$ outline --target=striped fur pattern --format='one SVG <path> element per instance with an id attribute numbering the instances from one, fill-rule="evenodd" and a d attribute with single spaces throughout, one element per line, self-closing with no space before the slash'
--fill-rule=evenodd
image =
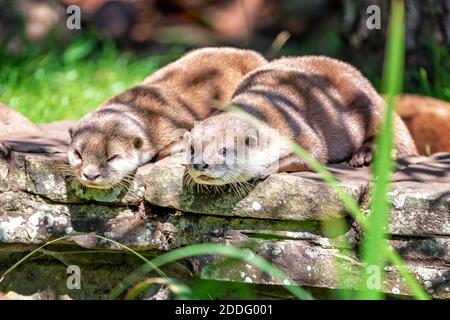
<path id="1" fill-rule="evenodd" d="M 306 56 L 304 57 L 286 57 L 271 62 L 248 74 L 243 80 L 232 97 L 231 104 L 237 108 L 253 116 L 278 132 L 282 136 L 298 144 L 311 154 L 315 159 L 324 164 L 348 161 L 353 165 L 362 165 L 370 160 L 372 140 L 379 130 L 385 109 L 385 102 L 363 75 L 351 65 L 332 58 L 320 56 Z M 196 182 L 207 184 L 224 184 L 236 181 L 244 181 L 260 177 L 265 168 L 274 167 L 269 161 L 278 161 L 278 172 L 284 172 L 311 170 L 302 160 L 294 156 L 289 148 L 281 147 L 274 160 L 273 151 L 263 148 L 255 149 L 253 161 L 230 161 L 228 156 L 219 164 L 217 160 L 221 152 L 228 155 L 233 152 L 234 145 L 223 143 L 216 145 L 217 152 L 204 154 L 202 159 L 194 159 L 195 165 L 189 165 L 189 171 Z M 201 123 L 200 129 L 192 137 L 194 145 L 210 146 L 219 137 L 231 134 L 236 137 L 227 141 L 244 141 L 246 137 L 252 137 L 257 129 L 237 111 L 212 116 Z M 398 156 L 417 154 L 412 138 L 401 119 L 395 114 L 395 148 Z"/>
<path id="2" fill-rule="evenodd" d="M 205 48 L 192 51 L 151 75 L 142 83 L 108 100 L 94 112 L 83 117 L 71 132 L 72 139 L 68 153 L 68 160 L 77 180 L 86 186 L 96 188 L 110 188 L 131 175 L 138 166 L 154 159 L 177 142 L 180 136 L 180 129 L 190 130 L 195 122 L 206 118 L 229 101 L 238 84 L 247 73 L 265 64 L 266 60 L 256 52 L 231 48 Z"/>

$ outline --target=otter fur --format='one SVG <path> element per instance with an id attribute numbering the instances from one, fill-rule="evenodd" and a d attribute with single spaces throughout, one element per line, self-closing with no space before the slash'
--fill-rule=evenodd
<path id="1" fill-rule="evenodd" d="M 230 102 L 237 110 L 229 112 L 221 112 L 203 121 L 191 134 L 194 155 L 188 171 L 196 183 L 217 185 L 250 180 L 272 173 L 274 161 L 278 172 L 289 172 L 311 170 L 305 162 L 293 154 L 289 144 L 283 143 L 281 137 L 297 144 L 310 153 L 313 158 L 323 164 L 336 163 L 347 161 L 352 165 L 359 166 L 371 161 L 372 140 L 379 131 L 383 120 L 386 107 L 385 102 L 365 77 L 355 67 L 335 59 L 321 56 L 283 57 L 253 71 L 246 76 L 236 90 Z M 405 125 L 399 117 L 395 114 L 394 125 L 394 146 L 397 157 L 417 154 L 414 143 Z M 249 114 L 274 131 L 268 134 L 261 134 L 261 129 L 253 122 L 243 116 L 241 111 Z M 243 145 L 245 160 L 236 157 L 236 144 L 239 140 Z M 259 140 L 263 135 L 270 140 L 262 146 Z M 195 151 L 199 148 L 203 148 L 201 153 Z"/>
<path id="2" fill-rule="evenodd" d="M 77 180 L 87 187 L 108 189 L 113 187 L 128 177 L 141 165 L 156 158 L 168 155 L 171 147 L 179 138 L 179 129 L 190 130 L 195 122 L 206 118 L 229 101 L 233 93 L 244 76 L 251 71 L 265 64 L 266 60 L 259 54 L 253 51 L 230 48 L 205 48 L 189 52 L 176 61 L 164 67 L 147 78 L 140 84 L 106 101 L 95 111 L 83 117 L 74 128 L 70 130 L 71 140 L 68 152 L 68 160 Z"/>

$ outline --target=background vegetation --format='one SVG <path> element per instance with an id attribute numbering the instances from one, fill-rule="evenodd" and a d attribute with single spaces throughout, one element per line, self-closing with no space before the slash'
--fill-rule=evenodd
<path id="1" fill-rule="evenodd" d="M 177 57 L 190 48 L 208 45 L 228 45 L 253 48 L 272 58 L 284 55 L 323 54 L 340 58 L 357 66 L 380 90 L 384 49 L 390 1 L 334 1 L 330 0 L 312 1 L 285 0 L 278 1 L 264 0 L 134 1 L 136 7 L 131 7 L 127 1 L 118 6 L 121 1 L 29 0 L 14 1 L 0 0 L 0 101 L 21 112 L 35 122 L 45 122 L 63 119 L 76 119 L 99 106 L 102 101 L 140 82 L 153 71 Z M 450 101 L 450 39 L 448 22 L 450 18 L 446 1 L 434 0 L 419 1 L 409 0 L 406 5 L 406 53 L 405 91 L 433 96 Z M 82 7 L 82 30 L 68 30 L 65 26 L 65 5 L 77 3 Z M 371 4 L 380 5 L 382 25 L 381 30 L 368 30 L 365 24 L 368 15 L 365 10 Z"/>
<path id="2" fill-rule="evenodd" d="M 1 61 L 0 78 L 0 99 L 37 122 L 43 122 L 69 118 L 76 119 L 97 106 L 105 99 L 139 82 L 153 71 L 182 54 L 191 45 L 176 39 L 168 46 L 164 43 L 164 54 L 146 55 L 147 49 L 133 49 L 132 53 L 124 51 L 119 39 L 115 39 L 116 43 L 104 39 L 94 31 L 80 34 L 69 41 L 67 45 L 55 45 L 55 38 L 37 46 L 26 41 L 18 53 L 12 53 L 10 48 L 3 47 L 0 56 Z M 293 145 L 293 150 L 310 164 L 338 194 L 350 213 L 361 225 L 365 232 L 361 252 L 362 261 L 369 266 L 378 266 L 381 270 L 388 263 L 396 267 L 403 277 L 415 298 L 426 300 L 428 296 L 404 266 L 399 256 L 388 248 L 384 232 L 388 217 L 389 205 L 386 199 L 392 167 L 391 157 L 393 97 L 402 91 L 403 81 L 408 90 L 450 100 L 450 73 L 448 44 L 443 38 L 440 43 L 435 39 L 423 38 L 420 48 L 426 52 L 422 55 L 428 58 L 424 64 L 408 62 L 408 16 L 406 11 L 406 34 L 404 3 L 400 0 L 392 0 L 390 23 L 386 17 L 383 35 L 379 34 L 377 45 L 381 44 L 384 51 L 384 34 L 387 39 L 386 53 L 374 61 L 384 61 L 384 73 L 381 77 L 381 65 L 374 65 L 364 54 L 366 48 L 360 48 L 360 55 L 347 60 L 359 66 L 381 91 L 388 95 L 388 109 L 383 130 L 378 139 L 379 149 L 375 157 L 373 172 L 376 182 L 372 188 L 371 214 L 367 217 L 363 216 L 360 209 L 353 199 L 344 193 L 328 171 L 310 158 L 299 146 Z M 211 292 L 211 287 L 205 289 L 205 284 L 193 284 L 187 286 L 174 279 L 168 279 L 158 268 L 166 263 L 190 256 L 209 254 L 218 254 L 248 262 L 275 278 L 285 279 L 284 275 L 265 261 L 251 255 L 243 249 L 207 244 L 200 244 L 175 250 L 160 256 L 151 261 L 139 254 L 123 246 L 144 261 L 145 265 L 137 273 L 146 272 L 157 269 L 160 277 L 150 279 L 135 285 L 126 298 L 136 298 L 142 290 L 155 283 L 168 284 L 179 298 L 205 298 L 204 292 Z M 270 51 L 270 45 L 249 38 L 236 40 L 241 46 L 264 47 L 269 56 L 287 54 L 329 54 L 339 57 L 351 57 L 345 37 L 331 31 L 323 31 L 323 36 L 318 37 L 316 32 L 306 28 L 304 42 L 295 37 L 280 50 Z M 366 273 L 363 269 L 361 276 L 361 291 L 355 294 L 346 292 L 338 293 L 337 298 L 383 299 L 384 295 L 379 291 L 366 288 Z M 297 298 L 311 298 L 310 294 L 289 282 L 285 287 Z M 126 281 L 111 292 L 111 297 L 118 297 L 126 287 L 132 285 L 133 281 Z M 251 298 L 251 294 L 242 290 L 236 290 L 234 298 Z M 283 39 L 274 37 L 275 46 L 282 47 Z M 231 41 L 219 37 L 226 45 Z M 434 14 L 435 27 L 438 28 L 437 18 Z M 6 272 L 4 276 L 15 268 L 17 264 Z M 31 254 L 18 262 L 25 261 Z M 405 60 L 408 68 L 404 71 Z M 373 52 L 379 51 L 376 45 Z"/>

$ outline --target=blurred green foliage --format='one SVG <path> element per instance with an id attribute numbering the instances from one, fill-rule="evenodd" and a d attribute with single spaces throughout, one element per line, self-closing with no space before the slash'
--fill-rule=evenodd
<path id="1" fill-rule="evenodd" d="M 102 101 L 123 90 L 141 81 L 153 71 L 180 55 L 183 49 L 176 47 L 167 55 L 144 58 L 137 58 L 128 53 L 119 53 L 112 44 L 100 44 L 88 36 L 77 39 L 64 50 L 53 49 L 44 54 L 31 47 L 25 54 L 16 57 L 0 52 L 2 67 L 0 71 L 0 101 L 8 104 L 37 122 L 68 118 L 76 119 L 97 107 Z M 393 21 L 397 22 L 390 39 L 390 44 L 387 56 L 385 75 L 388 80 L 384 91 L 391 95 L 385 129 L 379 137 L 380 149 L 376 156 L 374 174 L 376 178 L 373 187 L 372 212 L 368 220 L 363 216 L 359 207 L 350 196 L 344 193 L 330 173 L 312 159 L 298 146 L 293 145 L 293 151 L 311 165 L 335 191 L 352 214 L 359 222 L 366 232 L 362 249 L 362 260 L 370 266 L 376 266 L 382 270 L 388 257 L 401 274 L 416 298 L 423 299 L 429 298 L 411 275 L 407 271 L 397 254 L 387 249 L 384 232 L 389 210 L 385 195 L 389 188 L 389 179 L 392 169 L 391 151 L 392 145 L 392 131 L 386 129 L 391 128 L 393 107 L 392 96 L 401 90 L 401 78 L 394 77 L 403 73 L 403 8 L 400 16 L 393 16 Z M 449 52 L 442 47 L 430 46 L 433 53 L 433 79 L 429 81 L 429 77 L 424 69 L 410 70 L 405 77 L 416 77 L 419 81 L 418 92 L 444 99 L 450 100 L 450 81 Z M 255 264 L 259 269 L 276 278 L 285 279 L 284 275 L 263 260 L 238 249 L 210 244 L 198 244 L 169 252 L 152 260 L 155 265 L 160 265 L 190 256 L 210 254 L 221 254 Z M 192 286 L 193 298 L 214 298 L 228 296 L 231 290 L 239 298 L 253 298 L 252 293 L 243 285 L 217 287 L 217 283 L 209 282 L 193 282 Z M 318 41 L 310 52 L 306 49 L 300 52 L 312 54 L 326 51 L 333 55 L 338 53 L 342 45 L 338 37 L 331 34 L 329 39 L 322 44 Z M 363 281 L 362 292 L 356 297 L 368 299 L 385 298 L 378 290 L 365 290 Z M 298 297 L 309 298 L 309 295 L 299 288 L 286 286 Z M 335 297 L 345 299 L 352 298 L 350 292 L 342 291 Z M 14 269 L 16 265 L 7 271 L 5 275 Z M 121 292 L 125 287 L 118 286 Z M 28 256 L 20 261 L 25 261 Z"/>
<path id="2" fill-rule="evenodd" d="M 52 48 L 45 50 L 31 46 L 22 54 L 17 56 L 5 53 L 0 48 L 0 102 L 10 106 L 26 116 L 35 123 L 41 123 L 64 119 L 78 119 L 85 114 L 95 109 L 105 100 L 137 84 L 158 68 L 181 55 L 184 49 L 180 47 L 173 47 L 168 54 L 139 58 L 130 53 L 120 53 L 112 43 L 101 43 L 88 36 L 83 36 L 76 39 L 64 49 L 58 48 Z"/>
<path id="3" fill-rule="evenodd" d="M 30 46 L 22 54 L 14 55 L 0 49 L 0 102 L 12 107 L 36 123 L 41 123 L 65 119 L 77 119 L 96 108 L 105 100 L 137 84 L 157 69 L 180 56 L 187 49 L 182 46 L 172 46 L 168 53 L 161 55 L 150 55 L 146 57 L 138 57 L 133 53 L 119 51 L 112 42 L 101 42 L 91 35 L 86 34 L 77 38 L 64 48 L 53 45 L 49 48 Z M 450 53 L 444 47 L 430 45 L 433 55 L 433 71 L 431 75 L 423 68 L 405 70 L 405 83 L 418 83 L 413 86 L 407 86 L 405 91 L 431 96 L 450 101 Z M 330 33 L 325 42 L 311 45 L 307 42 L 300 45 L 293 51 L 292 46 L 282 49 L 277 55 L 298 55 L 328 52 L 332 56 L 338 55 L 342 45 L 337 36 Z M 364 73 L 380 90 L 380 75 L 364 69 Z"/>
<path id="4" fill-rule="evenodd" d="M 431 77 L 423 67 L 418 70 L 414 70 L 412 76 L 420 81 L 420 93 L 429 96 L 431 96 L 445 100 L 450 102 L 450 49 L 444 46 L 440 46 L 436 44 L 429 44 L 429 47 L 432 52 L 433 59 L 432 63 L 433 67 L 433 76 Z"/>

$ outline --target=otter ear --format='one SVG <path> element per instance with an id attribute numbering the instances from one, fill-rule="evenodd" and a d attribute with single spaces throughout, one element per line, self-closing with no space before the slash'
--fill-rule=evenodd
<path id="1" fill-rule="evenodd" d="M 142 138 L 138 137 L 134 137 L 132 141 L 135 148 L 139 149 L 140 148 L 143 146 L 143 142 Z"/>
<path id="2" fill-rule="evenodd" d="M 277 172 L 281 173 L 282 172 L 296 172 L 307 171 L 311 171 L 310 167 L 301 159 L 299 158 L 295 155 L 291 154 L 279 160 L 279 167 Z"/>
<path id="3" fill-rule="evenodd" d="M 256 146 L 257 144 L 257 137 L 252 135 L 248 136 L 246 136 L 245 139 L 245 145 L 248 146 Z"/>

